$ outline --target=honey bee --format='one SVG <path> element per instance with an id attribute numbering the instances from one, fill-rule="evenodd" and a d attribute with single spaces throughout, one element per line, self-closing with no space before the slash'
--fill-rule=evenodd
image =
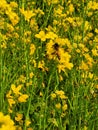
<path id="1" fill-rule="evenodd" d="M 59 44 L 57 43 L 56 42 L 53 46 L 54 52 L 53 51 L 52 55 L 56 55 L 59 60 L 60 60 L 59 49 Z"/>
<path id="2" fill-rule="evenodd" d="M 57 51 L 59 50 L 59 45 L 60 44 L 56 43 L 53 45 L 53 49 Z"/>

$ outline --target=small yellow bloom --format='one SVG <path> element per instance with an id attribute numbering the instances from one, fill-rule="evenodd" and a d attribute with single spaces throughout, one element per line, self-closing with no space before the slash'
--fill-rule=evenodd
<path id="1" fill-rule="evenodd" d="M 96 28 L 95 27 L 95 31 L 98 35 L 98 29 Z"/>
<path id="2" fill-rule="evenodd" d="M 47 39 L 52 39 L 52 40 L 58 37 L 55 33 L 50 31 L 50 32 L 47 33 L 46 36 Z"/>
<path id="3" fill-rule="evenodd" d="M 66 111 L 68 107 L 66 103 L 65 105 L 62 106 L 62 110 L 65 111 Z"/>
<path id="4" fill-rule="evenodd" d="M 52 93 L 51 96 L 52 99 L 55 99 L 56 98 L 56 94 L 54 93 Z"/>
<path id="5" fill-rule="evenodd" d="M 41 41 L 46 41 L 46 36 L 44 31 L 40 31 L 39 34 L 36 34 L 35 37 L 41 39 Z"/>
<path id="6" fill-rule="evenodd" d="M 33 78 L 34 74 L 32 71 L 29 75 L 30 78 Z"/>
<path id="7" fill-rule="evenodd" d="M 13 98 L 11 94 L 11 90 L 9 90 L 9 91 L 6 95 L 7 98 Z"/>
<path id="8" fill-rule="evenodd" d="M 10 7 L 13 8 L 17 8 L 18 6 L 18 4 L 17 3 L 13 1 L 14 2 L 10 2 Z"/>
<path id="9" fill-rule="evenodd" d="M 25 20 L 29 22 L 32 17 L 36 15 L 35 12 L 34 14 L 32 10 L 28 10 L 20 9 L 20 12 L 24 15 L 25 19 Z"/>
<path id="10" fill-rule="evenodd" d="M 29 96 L 26 94 L 21 94 L 23 95 L 19 96 L 18 100 L 20 103 L 25 102 L 26 102 L 26 101 Z"/>
<path id="11" fill-rule="evenodd" d="M 15 120 L 19 122 L 20 121 L 22 120 L 23 116 L 23 114 L 17 113 L 15 119 Z"/>
<path id="12" fill-rule="evenodd" d="M 64 95 L 64 91 L 60 90 L 56 90 L 55 94 L 56 93 L 58 95 Z"/>
<path id="13" fill-rule="evenodd" d="M 16 102 L 13 100 L 15 99 L 8 99 L 8 102 L 11 108 Z"/>
<path id="14" fill-rule="evenodd" d="M 41 98 L 43 95 L 43 93 L 41 91 L 39 95 L 40 95 Z"/>
<path id="15" fill-rule="evenodd" d="M 22 85 L 18 85 L 17 88 L 13 83 L 11 86 L 11 89 L 16 96 L 18 96 L 18 95 L 22 93 L 18 91 L 22 90 L 21 89 L 22 87 Z"/>
<path id="16" fill-rule="evenodd" d="M 43 60 L 41 61 L 39 61 L 38 66 L 38 68 L 43 70 L 44 71 L 45 70 L 44 66 L 45 68 L 45 64 Z"/>
<path id="17" fill-rule="evenodd" d="M 69 12 L 72 13 L 74 12 L 74 8 L 73 4 L 70 4 L 69 7 Z"/>
<path id="18" fill-rule="evenodd" d="M 93 75 L 90 71 L 88 76 L 91 80 L 93 77 Z"/>
<path id="19" fill-rule="evenodd" d="M 67 96 L 64 95 L 60 95 L 60 98 L 63 99 L 67 99 Z"/>
<path id="20" fill-rule="evenodd" d="M 25 122 L 27 127 L 31 124 L 31 122 L 28 118 Z"/>
<path id="21" fill-rule="evenodd" d="M 54 106 L 58 109 L 62 108 L 61 107 L 61 104 L 59 103 L 58 103 Z"/>
<path id="22" fill-rule="evenodd" d="M 33 55 L 35 51 L 35 45 L 34 44 L 30 44 L 30 55 Z"/>

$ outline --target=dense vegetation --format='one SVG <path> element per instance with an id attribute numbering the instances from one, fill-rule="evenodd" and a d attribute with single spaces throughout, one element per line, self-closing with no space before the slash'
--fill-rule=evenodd
<path id="1" fill-rule="evenodd" d="M 0 112 L 0 130 L 59 130 L 98 130 L 98 4 L 97 0 L 30 0 L 1 0 L 0 3 Z"/>

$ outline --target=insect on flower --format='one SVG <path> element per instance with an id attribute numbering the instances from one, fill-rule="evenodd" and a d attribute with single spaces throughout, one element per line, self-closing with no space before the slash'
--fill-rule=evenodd
<path id="1" fill-rule="evenodd" d="M 52 55 L 56 55 L 59 60 L 60 60 L 59 50 L 59 46 L 60 47 L 58 43 L 56 43 L 53 45 L 54 53 L 53 51 Z"/>

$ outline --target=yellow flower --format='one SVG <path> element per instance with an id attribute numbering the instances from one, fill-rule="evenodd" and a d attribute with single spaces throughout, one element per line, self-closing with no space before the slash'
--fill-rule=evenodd
<path id="1" fill-rule="evenodd" d="M 27 128 L 31 123 L 32 122 L 28 119 L 26 119 L 25 121 Z"/>
<path id="2" fill-rule="evenodd" d="M 92 52 L 93 56 L 98 56 L 98 50 L 96 49 L 92 49 Z"/>
<path id="3" fill-rule="evenodd" d="M 59 103 L 58 103 L 54 106 L 58 109 L 62 108 L 61 107 L 61 104 Z"/>
<path id="4" fill-rule="evenodd" d="M 51 96 L 52 99 L 55 99 L 56 98 L 56 94 L 54 93 L 52 93 Z"/>
<path id="5" fill-rule="evenodd" d="M 17 3 L 13 1 L 14 2 L 10 2 L 10 7 L 15 8 L 19 7 L 18 6 L 18 4 Z"/>
<path id="6" fill-rule="evenodd" d="M 60 98 L 62 99 L 66 99 L 68 98 L 64 95 L 60 95 Z"/>
<path id="7" fill-rule="evenodd" d="M 64 91 L 60 90 L 56 90 L 55 94 L 56 93 L 58 95 L 64 95 Z"/>
<path id="8" fill-rule="evenodd" d="M 8 10 L 7 12 L 6 10 L 6 14 L 7 14 L 9 18 L 12 23 L 13 27 L 14 26 L 19 22 L 19 18 L 17 14 L 16 13 L 11 11 L 12 10 Z"/>
<path id="9" fill-rule="evenodd" d="M 43 60 L 41 61 L 39 61 L 38 66 L 38 68 L 43 70 L 44 72 L 45 68 L 45 64 Z"/>
<path id="10" fill-rule="evenodd" d="M 19 85 L 16 87 L 13 83 L 11 86 L 11 89 L 16 96 L 20 95 L 21 93 L 22 92 L 18 92 L 21 90 L 22 86 L 23 85 Z"/>
<path id="11" fill-rule="evenodd" d="M 46 41 L 46 36 L 44 31 L 40 31 L 39 34 L 36 34 L 35 37 L 41 39 L 41 41 Z"/>
<path id="12" fill-rule="evenodd" d="M 0 9 L 3 9 L 1 8 L 5 9 L 6 9 L 6 8 L 8 5 L 6 1 L 7 0 L 2 0 L 2 2 L 0 2 Z"/>
<path id="13" fill-rule="evenodd" d="M 95 27 L 95 31 L 98 35 L 98 29 L 96 28 Z"/>
<path id="14" fill-rule="evenodd" d="M 92 79 L 94 75 L 90 72 L 89 72 L 88 76 L 91 80 Z"/>
<path id="15" fill-rule="evenodd" d="M 19 122 L 20 121 L 23 119 L 23 114 L 17 113 L 16 114 L 15 120 Z"/>
<path id="16" fill-rule="evenodd" d="M 15 99 L 8 99 L 8 102 L 11 108 L 16 102 L 13 100 Z"/>
<path id="17" fill-rule="evenodd" d="M 4 115 L 1 111 L 0 113 L 0 130 L 16 130 L 16 126 L 15 128 L 14 123 L 11 119 L 9 115 Z"/>
<path id="18" fill-rule="evenodd" d="M 12 98 L 11 91 L 10 89 L 9 91 L 6 95 L 7 98 Z"/>
<path id="19" fill-rule="evenodd" d="M 26 94 L 21 94 L 23 95 L 19 96 L 18 100 L 20 103 L 25 102 L 26 102 L 26 101 L 29 96 Z"/>
<path id="20" fill-rule="evenodd" d="M 90 69 L 89 68 L 87 64 L 83 61 L 82 62 L 79 68 L 79 69 L 86 70 Z"/>
<path id="21" fill-rule="evenodd" d="M 27 82 L 26 81 L 26 77 L 24 75 L 20 75 L 19 80 L 23 83 Z"/>
<path id="22" fill-rule="evenodd" d="M 24 16 L 26 21 L 27 19 L 28 23 L 32 17 L 35 16 L 35 12 L 34 14 L 32 10 L 28 10 L 20 9 L 20 11 Z"/>
<path id="23" fill-rule="evenodd" d="M 62 110 L 65 111 L 66 111 L 68 107 L 66 103 L 65 105 L 62 106 Z"/>
<path id="24" fill-rule="evenodd" d="M 47 39 L 52 39 L 52 40 L 58 37 L 56 34 L 50 31 L 50 32 L 47 33 L 46 36 Z"/>
<path id="25" fill-rule="evenodd" d="M 35 51 L 35 45 L 34 44 L 30 44 L 30 55 L 33 55 Z"/>
<path id="26" fill-rule="evenodd" d="M 33 72 L 30 72 L 29 77 L 32 78 L 33 78 L 34 74 Z"/>
<path id="27" fill-rule="evenodd" d="M 65 52 L 63 48 L 59 48 L 58 53 L 59 53 L 59 57 L 58 66 L 57 65 L 59 73 L 62 71 L 66 72 L 65 71 L 65 69 L 69 69 L 70 70 L 73 66 L 73 64 L 69 62 L 69 61 L 71 57 L 71 55 L 67 52 Z"/>
<path id="28" fill-rule="evenodd" d="M 69 7 L 69 11 L 70 13 L 74 12 L 74 9 L 73 4 L 70 4 Z"/>
<path id="29" fill-rule="evenodd" d="M 43 93 L 41 92 L 39 94 L 41 98 L 43 95 Z"/>

